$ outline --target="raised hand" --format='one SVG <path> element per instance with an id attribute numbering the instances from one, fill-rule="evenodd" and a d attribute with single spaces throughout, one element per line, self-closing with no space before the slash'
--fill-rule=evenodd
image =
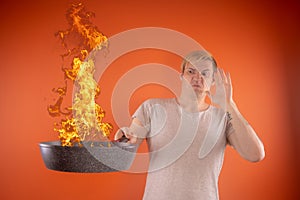
<path id="1" fill-rule="evenodd" d="M 212 103 L 218 106 L 225 111 L 227 111 L 228 107 L 233 102 L 232 95 L 232 85 L 230 76 L 229 72 L 227 72 L 225 73 L 223 69 L 219 68 L 218 68 L 216 73 L 214 74 L 215 88 L 216 86 L 215 91 L 211 96 Z"/>

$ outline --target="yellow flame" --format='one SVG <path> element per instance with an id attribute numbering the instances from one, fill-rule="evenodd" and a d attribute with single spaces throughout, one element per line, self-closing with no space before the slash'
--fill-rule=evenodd
<path id="1" fill-rule="evenodd" d="M 67 119 L 61 120 L 61 127 L 57 129 L 58 128 L 54 128 L 55 131 L 59 132 L 59 136 L 58 136 L 61 142 L 62 146 L 74 146 L 75 144 L 79 144 L 80 147 L 81 145 L 81 138 L 78 136 L 76 127 L 75 122 L 73 118 L 71 119 L 65 118 Z"/>
<path id="2" fill-rule="evenodd" d="M 108 138 L 113 128 L 110 123 L 102 122 L 105 115 L 104 110 L 95 102 L 95 98 L 99 95 L 100 89 L 93 77 L 95 69 L 94 65 L 94 61 L 92 57 L 87 59 L 89 52 L 95 49 L 98 50 L 107 47 L 107 37 L 98 31 L 96 26 L 93 25 L 88 19 L 95 14 L 86 11 L 82 3 L 73 4 L 67 13 L 67 18 L 70 25 L 70 28 L 64 31 L 60 31 L 56 34 L 60 39 L 67 53 L 63 54 L 62 58 L 73 56 L 71 68 L 63 68 L 65 79 L 69 79 L 76 82 L 76 90 L 72 108 L 66 108 L 67 112 L 62 112 L 61 109 L 63 98 L 66 94 L 67 87 L 55 90 L 55 92 L 59 94 L 59 97 L 55 104 L 48 106 L 48 111 L 51 116 L 55 117 L 63 115 L 67 115 L 67 118 L 61 120 L 54 130 L 58 132 L 60 141 L 63 146 L 74 146 L 75 144 L 79 144 L 89 136 L 89 139 L 99 138 L 99 134 L 104 138 Z M 80 45 L 74 48 L 69 48 L 67 40 L 72 35 L 80 35 Z"/>

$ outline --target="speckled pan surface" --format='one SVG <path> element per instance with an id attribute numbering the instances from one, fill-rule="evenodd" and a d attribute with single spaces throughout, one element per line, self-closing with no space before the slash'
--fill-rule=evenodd
<path id="1" fill-rule="evenodd" d="M 48 142 L 42 142 L 39 144 L 43 160 L 47 168 L 53 170 L 67 172 L 89 173 L 93 173 L 110 172 L 128 170 L 130 167 L 134 159 L 137 147 L 134 145 L 130 145 L 125 143 L 119 142 L 94 142 L 94 146 L 91 146 L 90 142 L 84 142 L 82 147 L 77 146 L 71 147 L 67 147 L 61 146 L 60 141 L 50 141 Z"/>

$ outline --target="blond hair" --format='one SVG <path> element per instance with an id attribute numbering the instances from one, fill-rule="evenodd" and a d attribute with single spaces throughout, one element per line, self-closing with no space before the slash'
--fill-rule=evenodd
<path id="1" fill-rule="evenodd" d="M 190 63 L 194 65 L 202 61 L 207 61 L 207 60 L 212 62 L 213 66 L 213 71 L 215 72 L 217 69 L 217 65 L 216 61 L 210 53 L 204 50 L 197 50 L 199 51 L 194 51 L 185 56 L 182 62 L 181 67 L 181 72 L 183 73 L 185 69 L 187 63 Z"/>

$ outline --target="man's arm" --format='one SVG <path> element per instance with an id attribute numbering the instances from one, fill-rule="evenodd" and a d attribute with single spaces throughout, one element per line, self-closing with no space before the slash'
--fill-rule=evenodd
<path id="1" fill-rule="evenodd" d="M 218 69 L 217 73 L 215 75 L 216 86 L 218 91 L 217 98 L 217 102 L 220 106 L 223 109 L 227 112 L 229 120 L 228 124 L 230 131 L 229 130 L 228 140 L 230 144 L 234 147 L 243 158 L 252 162 L 257 162 L 263 159 L 265 155 L 264 147 L 262 143 L 253 129 L 244 118 L 239 111 L 232 97 L 232 85 L 230 75 L 227 71 L 226 75 L 222 69 Z"/>
<path id="2" fill-rule="evenodd" d="M 124 134 L 125 136 L 125 137 L 129 139 L 128 143 L 135 144 L 139 145 L 147 135 L 148 131 L 147 129 L 143 127 L 142 123 L 136 118 L 133 118 L 132 122 L 130 126 L 131 127 L 124 127 L 120 129 L 119 130 L 115 135 L 114 138 L 116 140 L 120 139 Z"/>
<path id="3" fill-rule="evenodd" d="M 240 113 L 238 109 L 234 103 L 232 102 L 230 106 L 227 106 L 227 111 L 229 115 L 230 120 L 228 124 L 229 125 L 232 132 L 233 133 L 228 136 L 228 140 L 230 144 L 231 145 L 236 149 L 241 156 L 245 159 L 252 162 L 256 162 L 260 161 L 265 157 L 265 153 L 263 144 L 258 137 L 256 133 Z"/>

